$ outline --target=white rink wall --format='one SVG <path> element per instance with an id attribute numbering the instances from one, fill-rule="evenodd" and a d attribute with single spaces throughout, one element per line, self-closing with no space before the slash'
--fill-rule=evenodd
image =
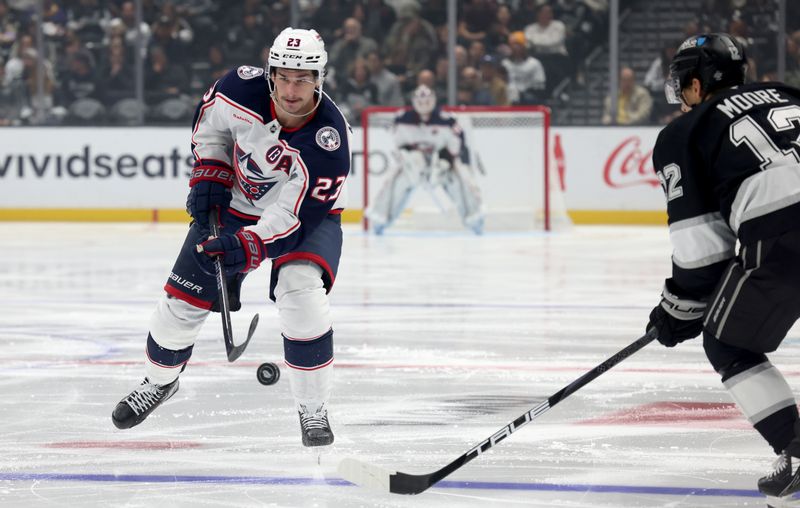
<path id="1" fill-rule="evenodd" d="M 53 220 L 73 217 L 77 220 L 135 220 L 140 216 L 147 220 L 182 220 L 191 159 L 189 128 L 130 128 L 116 127 L 62 128 L 3 128 L 0 146 L 0 220 Z M 664 223 L 664 198 L 652 168 L 651 153 L 659 128 L 591 127 L 567 127 L 552 129 L 550 141 L 552 165 L 564 168 L 566 205 L 575 223 Z M 356 127 L 352 140 L 353 176 L 348 180 L 349 210 L 345 220 L 358 221 L 363 207 L 362 180 L 363 157 L 361 129 Z M 496 188 L 488 192 L 502 192 Z"/>

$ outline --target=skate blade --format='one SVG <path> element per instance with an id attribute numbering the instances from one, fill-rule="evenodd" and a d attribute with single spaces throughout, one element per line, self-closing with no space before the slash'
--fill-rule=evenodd
<path id="1" fill-rule="evenodd" d="M 780 498 L 771 496 L 767 496 L 767 502 L 766 504 L 767 508 L 800 508 L 800 498 L 796 497 L 797 494 Z"/>

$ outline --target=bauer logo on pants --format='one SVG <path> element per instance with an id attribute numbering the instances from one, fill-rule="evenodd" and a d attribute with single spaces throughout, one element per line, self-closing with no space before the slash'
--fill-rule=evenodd
<path id="1" fill-rule="evenodd" d="M 333 127 L 322 127 L 316 134 L 316 141 L 320 147 L 328 151 L 335 151 L 341 146 L 341 140 L 339 134 Z"/>

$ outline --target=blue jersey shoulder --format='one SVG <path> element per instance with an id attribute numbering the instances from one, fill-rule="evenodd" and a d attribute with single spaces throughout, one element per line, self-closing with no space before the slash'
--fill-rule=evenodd
<path id="1" fill-rule="evenodd" d="M 241 66 L 230 71 L 218 81 L 216 88 L 216 92 L 223 95 L 232 101 L 254 112 L 266 121 L 269 117 L 270 94 L 263 67 Z"/>
<path id="2" fill-rule="evenodd" d="M 292 147 L 300 151 L 301 156 L 311 172 L 340 176 L 348 174 L 350 169 L 350 155 L 349 138 L 350 128 L 342 113 L 333 101 L 324 93 L 322 99 L 312 119 L 296 131 L 284 131 L 281 135 Z"/>

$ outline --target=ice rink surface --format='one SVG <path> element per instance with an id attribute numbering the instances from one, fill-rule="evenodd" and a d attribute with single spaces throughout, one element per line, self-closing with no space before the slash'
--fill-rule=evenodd
<path id="1" fill-rule="evenodd" d="M 581 227 L 557 234 L 416 234 L 393 232 L 384 237 L 365 236 L 354 227 L 346 228 L 344 253 L 332 300 L 335 328 L 336 385 L 329 412 L 337 443 L 320 453 L 303 448 L 286 378 L 270 388 L 257 383 L 255 372 L 259 363 L 283 359 L 276 309 L 267 299 L 268 266 L 252 274 L 243 286 L 243 310 L 232 315 L 236 337 L 243 339 L 252 314 L 261 313 L 260 325 L 247 352 L 233 365 L 226 361 L 218 314 L 211 317 L 203 329 L 177 394 L 139 427 L 120 432 L 109 419 L 113 406 L 141 380 L 148 320 L 185 233 L 183 224 L 0 224 L 0 463 L 0 506 L 268 507 L 745 507 L 766 505 L 754 484 L 770 467 L 773 455 L 732 404 L 695 339 L 671 350 L 652 343 L 427 492 L 413 497 L 376 493 L 346 483 L 335 472 L 339 459 L 350 456 L 408 473 L 429 473 L 441 467 L 641 336 L 670 267 L 667 228 Z M 800 382 L 800 334 L 796 326 L 772 359 L 794 387 Z"/>

